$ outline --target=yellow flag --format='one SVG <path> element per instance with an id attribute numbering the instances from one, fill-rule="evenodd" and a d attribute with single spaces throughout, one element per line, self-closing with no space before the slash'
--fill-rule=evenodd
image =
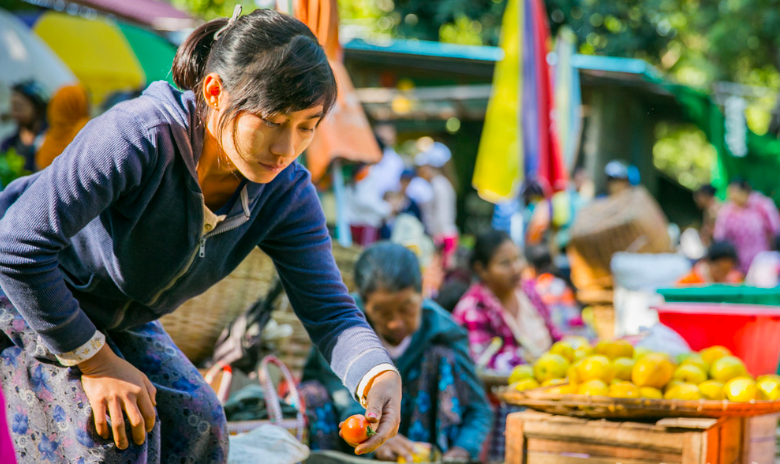
<path id="1" fill-rule="evenodd" d="M 509 0 L 503 18 L 500 45 L 504 53 L 503 59 L 496 64 L 493 82 L 492 94 L 488 106 L 484 126 L 478 152 L 473 180 L 473 185 L 482 198 L 493 203 L 515 198 L 523 178 L 523 155 L 521 125 L 522 64 L 521 49 L 523 14 L 523 0 Z"/>

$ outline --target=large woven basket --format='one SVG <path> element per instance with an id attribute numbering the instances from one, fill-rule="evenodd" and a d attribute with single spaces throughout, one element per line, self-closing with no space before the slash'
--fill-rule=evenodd
<path id="1" fill-rule="evenodd" d="M 267 292 L 276 274 L 272 259 L 257 248 L 228 276 L 203 294 L 188 301 L 171 314 L 164 316 L 161 321 L 165 329 L 177 345 L 193 363 L 198 364 L 207 359 L 212 355 L 217 339 L 224 328 L 240 314 Z M 344 248 L 334 244 L 333 253 L 346 284 L 351 291 L 354 286 L 353 277 L 353 267 L 361 250 L 357 247 Z M 294 338 L 304 330 L 290 309 L 278 322 L 293 324 Z M 294 373 L 298 371 L 300 362 L 293 361 L 289 364 Z M 284 355 L 279 357 L 287 364 L 292 360 Z M 275 310 L 274 319 L 281 312 Z"/>
<path id="2" fill-rule="evenodd" d="M 640 253 L 659 253 L 669 251 L 671 245 L 667 227 L 667 220 L 657 203 L 643 187 L 639 186 L 615 196 L 596 200 L 580 211 L 570 231 L 569 256 L 571 260 L 571 278 L 578 289 L 594 289 L 611 287 L 612 283 L 610 268 L 611 258 L 615 252 L 630 251 Z"/>
<path id="3" fill-rule="evenodd" d="M 526 407 L 538 411 L 553 414 L 577 417 L 600 419 L 623 419 L 646 420 L 670 417 L 704 417 L 715 418 L 729 416 L 749 417 L 780 412 L 780 401 L 753 401 L 749 403 L 737 403 L 726 401 L 702 400 L 675 400 L 640 398 L 615 398 L 603 396 L 569 395 L 552 394 L 547 391 L 550 387 L 544 387 L 521 392 L 507 388 L 498 391 L 498 397 L 509 404 Z"/>

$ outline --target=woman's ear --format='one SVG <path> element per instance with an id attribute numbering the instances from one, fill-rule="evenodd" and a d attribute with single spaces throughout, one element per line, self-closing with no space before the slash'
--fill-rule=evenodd
<path id="1" fill-rule="evenodd" d="M 218 74 L 214 73 L 210 73 L 205 77 L 203 87 L 203 96 L 204 100 L 209 107 L 215 110 L 219 110 L 220 106 L 224 106 L 225 95 L 221 80 Z"/>

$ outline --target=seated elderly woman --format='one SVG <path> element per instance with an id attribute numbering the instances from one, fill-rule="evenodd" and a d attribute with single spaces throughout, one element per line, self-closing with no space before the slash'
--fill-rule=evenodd
<path id="1" fill-rule="evenodd" d="M 466 330 L 457 325 L 450 315 L 435 303 L 422 297 L 422 278 L 419 263 L 413 252 L 397 244 L 383 242 L 366 249 L 355 266 L 355 281 L 359 291 L 355 299 L 393 359 L 403 381 L 403 398 L 399 433 L 376 452 L 376 459 L 394 461 L 401 457 L 410 460 L 415 443 L 429 443 L 443 452 L 443 458 L 463 460 L 477 459 L 492 423 L 492 414 L 481 382 L 477 376 L 470 357 Z M 310 447 L 314 449 L 350 450 L 338 435 L 338 423 L 351 415 L 364 412 L 318 352 L 313 350 L 304 371 L 302 390 L 309 411 L 316 416 L 311 422 Z"/>

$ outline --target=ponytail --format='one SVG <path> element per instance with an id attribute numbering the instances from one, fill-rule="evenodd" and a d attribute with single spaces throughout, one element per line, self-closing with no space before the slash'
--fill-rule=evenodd
<path id="1" fill-rule="evenodd" d="M 195 29 L 179 47 L 175 56 L 172 67 L 172 76 L 175 84 L 182 90 L 195 90 L 198 84 L 204 77 L 204 72 L 214 40 L 214 36 L 221 28 L 227 24 L 228 18 L 219 18 L 208 22 Z"/>

